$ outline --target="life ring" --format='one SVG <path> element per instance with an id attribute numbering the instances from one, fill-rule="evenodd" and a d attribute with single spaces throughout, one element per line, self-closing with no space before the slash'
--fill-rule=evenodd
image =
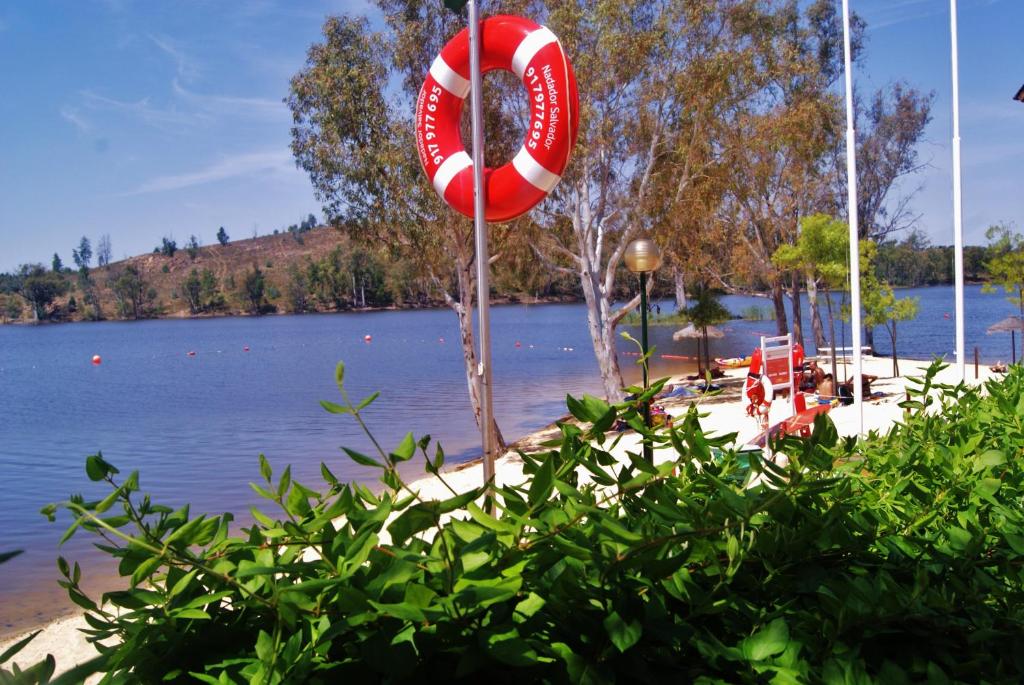
<path id="1" fill-rule="evenodd" d="M 549 29 L 522 17 L 499 15 L 484 19 L 481 25 L 481 72 L 506 69 L 520 78 L 530 98 L 530 117 L 523 146 L 511 161 L 496 169 L 485 169 L 485 218 L 489 221 L 507 221 L 524 214 L 546 197 L 559 181 L 575 144 L 578 128 L 578 94 L 573 71 L 558 39 Z M 423 168 L 438 194 L 452 207 L 467 217 L 474 217 L 472 160 L 462 144 L 460 125 L 463 104 L 470 91 L 468 29 L 464 29 L 449 41 L 432 64 L 417 99 L 415 113 L 417 150 Z"/>
<path id="2" fill-rule="evenodd" d="M 744 393 L 749 401 L 746 411 L 749 416 L 768 415 L 774 396 L 774 385 L 768 376 L 749 373 L 744 388 Z"/>

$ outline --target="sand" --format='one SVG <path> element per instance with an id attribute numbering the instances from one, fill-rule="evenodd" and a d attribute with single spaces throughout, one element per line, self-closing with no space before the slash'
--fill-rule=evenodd
<path id="1" fill-rule="evenodd" d="M 919 376 L 929 363 L 909 360 L 899 360 L 901 377 L 893 377 L 891 359 L 864 357 L 864 374 L 879 376 L 870 389 L 884 395 L 863 404 L 863 433 L 874 431 L 884 433 L 903 417 L 903 411 L 897 404 L 905 399 L 907 377 Z M 23 667 L 35 663 L 51 653 L 56 657 L 58 673 L 96 656 L 95 649 L 79 631 L 87 626 L 81 615 L 56 620 L 36 629 L 43 631 L 13 660 Z M 746 373 L 745 369 L 726 370 L 726 377 L 716 382 L 724 388 L 721 395 L 700 400 L 697 406 L 708 415 L 700 420 L 705 433 L 719 435 L 738 432 L 736 445 L 743 445 L 755 438 L 760 431 L 754 420 L 746 415 L 745 404 L 740 397 L 740 388 Z M 477 486 L 482 482 L 482 464 L 478 461 L 446 471 L 444 477 L 450 487 L 461 492 Z M 524 481 L 521 458 L 512 449 L 495 464 L 496 479 L 502 484 L 516 484 Z M 861 432 L 859 411 L 851 405 L 832 408 L 830 414 L 840 436 L 854 436 Z M 413 487 L 425 498 L 444 499 L 452 494 L 437 478 L 429 477 L 414 482 Z M 513 447 L 528 452 L 538 449 L 540 443 L 557 435 L 557 429 L 550 426 L 518 441 Z M 639 452 L 639 438 L 630 432 L 622 437 L 614 452 L 624 459 L 627 451 Z M 673 398 L 662 403 L 670 415 L 679 416 L 688 410 L 694 398 Z M 772 404 L 769 421 L 773 424 L 791 415 L 788 399 L 779 399 Z M 986 367 L 980 367 L 976 381 L 973 366 L 967 366 L 968 383 L 982 382 L 995 375 Z M 952 365 L 940 374 L 939 381 L 954 383 L 956 370 Z M 0 653 L 23 636 L 23 634 L 0 645 Z M 686 383 L 682 378 L 673 378 L 670 383 Z M 655 453 L 655 461 L 670 457 Z"/>

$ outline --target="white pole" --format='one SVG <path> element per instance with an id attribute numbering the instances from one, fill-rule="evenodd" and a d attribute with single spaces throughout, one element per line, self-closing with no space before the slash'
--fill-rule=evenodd
<path id="1" fill-rule="evenodd" d="M 482 102 L 482 80 L 480 58 L 481 46 L 479 9 L 477 0 L 468 0 L 468 12 L 470 47 L 470 95 L 474 189 L 474 222 L 477 283 L 479 352 L 478 374 L 480 394 L 480 424 L 483 454 L 483 474 L 485 485 L 494 481 L 495 439 L 493 428 L 493 410 L 491 352 L 489 317 L 489 255 L 485 214 L 484 161 L 484 140 Z"/>
<path id="2" fill-rule="evenodd" d="M 962 204 L 961 157 L 959 115 L 958 41 L 957 18 L 957 7 L 956 0 L 950 0 L 951 20 L 953 128 L 953 191 L 954 213 L 954 260 L 955 282 L 955 326 L 956 362 L 960 380 L 966 379 L 964 288 Z"/>
<path id="3" fill-rule="evenodd" d="M 859 236 L 857 202 L 854 113 L 850 36 L 850 25 L 848 0 L 843 0 L 843 17 L 846 105 L 847 124 L 846 141 L 848 188 L 848 206 L 850 241 L 851 311 L 851 325 L 854 373 L 853 378 L 853 390 L 854 402 L 859 418 L 858 423 L 859 433 L 863 435 L 863 403 L 861 341 L 861 308 L 859 272 Z"/>

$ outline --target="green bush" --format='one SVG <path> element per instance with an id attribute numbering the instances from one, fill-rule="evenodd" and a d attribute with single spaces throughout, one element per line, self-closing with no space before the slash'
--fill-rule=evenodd
<path id="1" fill-rule="evenodd" d="M 618 437 L 608 432 L 620 417 L 642 431 L 636 403 L 612 406 L 592 397 L 567 402 L 584 427 L 562 423 L 561 436 L 543 455 L 522 455 L 528 483 L 456 494 L 443 501 L 423 500 L 401 477 L 398 466 L 418 455 L 431 475 L 440 473 L 444 451 L 410 434 L 395 449 L 370 456 L 346 449 L 349 459 L 380 471 L 384 491 L 341 482 L 323 465 L 324 491 L 294 482 L 287 468 L 276 476 L 262 455 L 257 493 L 276 506 L 276 514 L 253 509 L 253 524 L 233 535 L 230 514 L 208 517 L 163 507 L 140 493 L 137 472 L 122 480 L 100 454 L 87 458 L 88 478 L 111 484 L 109 496 L 89 503 L 78 497 L 60 504 L 75 516 L 66 538 L 81 529 L 103 535 L 101 548 L 117 558 L 128 587 L 105 595 L 100 607 L 81 590 L 79 567 L 58 561 L 70 597 L 87 610 L 91 640 L 117 638 L 119 646 L 102 650 L 108 682 L 372 682 L 387 681 L 801 683 L 1020 682 L 1024 535 L 1022 447 L 1024 438 L 1024 375 L 1018 367 L 985 390 L 935 385 L 936 363 L 904 404 L 909 417 L 887 436 L 840 440 L 827 416 L 819 416 L 811 439 L 785 438 L 773 446 L 791 459 L 786 468 L 721 449 L 731 437 L 709 438 L 701 431 L 696 407 L 667 434 L 647 435 L 670 460 L 653 466 L 634 453 L 624 466 L 609 454 Z M 337 379 L 344 403 L 322 402 L 328 412 L 355 417 L 374 399 L 350 403 L 339 364 Z"/>

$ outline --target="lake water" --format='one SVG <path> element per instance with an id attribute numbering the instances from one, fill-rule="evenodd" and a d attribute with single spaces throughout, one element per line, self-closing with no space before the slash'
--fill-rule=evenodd
<path id="1" fill-rule="evenodd" d="M 341 444 L 368 452 L 368 442 L 350 418 L 325 414 L 317 400 L 337 398 L 332 373 L 338 359 L 347 362 L 346 385 L 355 400 L 379 389 L 381 398 L 365 412 L 371 428 L 385 446 L 394 446 L 407 431 L 439 437 L 452 461 L 477 456 L 479 435 L 471 417 L 455 318 L 449 310 L 348 314 L 73 324 L 46 326 L 0 326 L 0 481 L 4 485 L 0 512 L 0 551 L 23 549 L 25 553 L 0 567 L 0 633 L 51 617 L 70 606 L 55 582 L 56 545 L 64 526 L 48 523 L 37 513 L 41 506 L 79 492 L 88 497 L 102 493 L 84 474 L 84 457 L 99 450 L 124 473 L 139 468 L 142 488 L 172 507 L 190 502 L 194 512 L 246 511 L 257 499 L 246 483 L 258 479 L 257 456 L 261 451 L 279 468 L 292 463 L 295 479 L 318 486 L 321 460 L 345 479 L 367 479 L 373 475 L 348 461 L 338 449 Z M 582 305 L 497 306 L 492 309 L 495 412 L 506 438 L 511 441 L 563 415 L 565 393 L 601 392 Z M 900 325 L 900 356 L 924 358 L 953 351 L 952 289 L 928 287 L 899 293 L 922 298 L 918 320 Z M 1000 295 L 984 295 L 974 286 L 966 292 L 968 350 L 979 344 L 983 360 L 1008 359 L 1009 335 L 985 336 L 985 328 L 1015 311 Z M 760 335 L 774 335 L 773 321 L 733 321 L 722 326 L 727 336 L 711 342 L 713 356 L 749 355 Z M 694 341 L 672 342 L 670 327 L 651 327 L 651 341 L 657 348 L 651 375 L 657 377 L 689 368 L 690 362 L 656 355 L 694 355 Z M 93 552 L 87 535 L 67 542 L 59 554 L 83 561 L 86 575 L 99 588 L 111 572 Z M 771 307 L 767 299 L 728 296 L 722 302 L 737 314 L 748 306 Z M 628 381 L 639 376 L 630 356 L 622 356 Z M 888 351 L 888 337 L 879 329 L 875 340 L 880 352 Z M 89 364 L 94 353 L 104 357 L 101 366 Z M 620 351 L 635 350 L 623 340 Z"/>

